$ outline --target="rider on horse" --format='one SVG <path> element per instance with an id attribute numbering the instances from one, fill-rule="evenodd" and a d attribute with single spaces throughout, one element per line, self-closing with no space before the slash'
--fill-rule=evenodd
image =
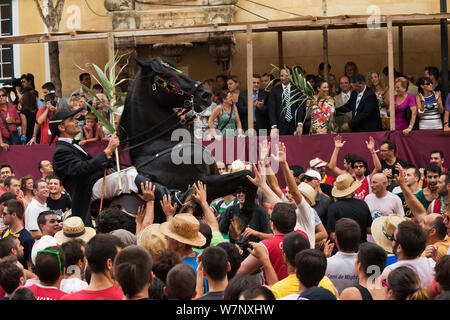
<path id="1" fill-rule="evenodd" d="M 90 205 L 92 198 L 92 190 L 96 183 L 102 185 L 104 170 L 110 167 L 112 163 L 111 159 L 114 151 L 120 144 L 120 139 L 116 136 L 111 137 L 106 148 L 101 153 L 94 157 L 82 147 L 77 144 L 77 140 L 74 139 L 81 129 L 78 125 L 78 119 L 79 113 L 84 108 L 81 108 L 73 111 L 65 109 L 58 111 L 52 118 L 49 125 L 52 135 L 50 145 L 57 135 L 59 138 L 56 142 L 56 146 L 53 155 L 53 166 L 55 173 L 62 181 L 63 186 L 70 193 L 72 200 L 72 214 L 81 217 L 86 225 L 91 225 L 90 212 Z M 141 175 L 133 168 L 130 169 L 121 172 L 121 179 L 124 183 L 122 193 L 142 193 L 141 184 L 151 180 Z M 162 199 L 164 195 L 170 195 L 173 202 L 177 202 L 180 208 L 191 193 L 193 189 L 191 188 L 184 192 L 170 190 L 158 183 L 152 182 L 155 187 L 155 194 L 156 198 Z M 108 186 L 105 190 L 111 190 L 105 198 L 111 198 L 118 195 L 118 188 L 114 186 L 118 181 L 117 172 L 106 176 L 105 182 Z"/>

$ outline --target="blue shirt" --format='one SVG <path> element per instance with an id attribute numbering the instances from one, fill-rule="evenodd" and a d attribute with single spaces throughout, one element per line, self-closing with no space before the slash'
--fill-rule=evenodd
<path id="1" fill-rule="evenodd" d="M 0 238 L 4 238 L 11 234 L 19 239 L 19 240 L 21 244 L 24 248 L 24 256 L 22 260 L 19 261 L 23 264 L 23 265 L 26 269 L 27 265 L 27 261 L 31 261 L 31 252 L 35 241 L 33 237 L 31 235 L 29 231 L 24 228 L 22 230 L 15 234 L 11 233 L 11 232 L 8 226 L 3 232 Z"/>
<path id="2" fill-rule="evenodd" d="M 198 268 L 197 258 L 200 253 L 196 252 L 195 257 L 186 257 L 182 259 L 182 263 L 190 265 L 193 269 L 196 274 L 197 274 L 197 266 Z M 208 283 L 206 277 L 204 277 L 203 285 L 204 287 L 204 293 L 207 293 L 208 291 Z"/>

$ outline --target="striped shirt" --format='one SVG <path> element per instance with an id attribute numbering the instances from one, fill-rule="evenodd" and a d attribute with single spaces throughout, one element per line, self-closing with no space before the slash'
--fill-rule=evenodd
<path id="1" fill-rule="evenodd" d="M 423 130 L 424 129 L 441 129 L 443 128 L 442 124 L 441 117 L 438 111 L 438 105 L 434 93 L 433 94 L 424 98 L 425 102 L 424 103 L 424 111 L 423 116 L 420 120 L 419 125 L 419 129 Z"/>

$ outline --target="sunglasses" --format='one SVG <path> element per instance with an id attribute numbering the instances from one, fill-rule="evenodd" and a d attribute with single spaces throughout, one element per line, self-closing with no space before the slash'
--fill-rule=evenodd
<path id="1" fill-rule="evenodd" d="M 391 289 L 391 288 L 385 279 L 383 279 L 382 281 L 381 279 L 382 286 L 388 288 L 386 289 Z"/>
<path id="2" fill-rule="evenodd" d="M 7 95 L 3 95 L 5 94 L 1 95 L 0 96 L 1 97 L 7 97 Z"/>
<path id="3" fill-rule="evenodd" d="M 433 83 L 431 82 L 425 82 L 424 85 L 431 85 Z"/>
<path id="4" fill-rule="evenodd" d="M 62 269 L 60 255 L 59 251 L 55 250 L 51 250 L 45 249 L 47 250 L 42 250 L 37 252 L 37 254 L 42 253 L 48 253 L 55 254 L 57 256 L 59 265 L 60 274 L 62 274 Z"/>

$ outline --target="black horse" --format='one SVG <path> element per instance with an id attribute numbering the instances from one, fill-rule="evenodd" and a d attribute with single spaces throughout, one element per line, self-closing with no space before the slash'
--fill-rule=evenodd
<path id="1" fill-rule="evenodd" d="M 194 111 L 200 112 L 211 104 L 211 92 L 204 87 L 201 82 L 194 81 L 185 75 L 168 61 L 159 57 L 153 58 L 149 57 L 145 62 L 138 61 L 140 68 L 129 88 L 124 109 L 119 126 L 119 136 L 122 141 L 127 143 L 132 165 L 136 167 L 139 174 L 170 189 L 185 190 L 199 180 L 206 183 L 209 201 L 228 194 L 234 193 L 238 186 L 244 186 L 250 191 L 254 192 L 255 188 L 245 176 L 254 174 L 247 170 L 225 175 L 218 175 L 213 155 L 193 136 L 192 122 L 195 116 Z M 155 205 L 155 222 L 165 222 L 165 216 L 156 198 Z"/>

